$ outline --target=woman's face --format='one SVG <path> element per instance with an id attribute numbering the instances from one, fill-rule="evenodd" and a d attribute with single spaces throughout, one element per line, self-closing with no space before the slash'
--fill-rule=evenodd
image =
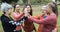
<path id="1" fill-rule="evenodd" d="M 46 7 L 46 12 L 49 13 L 52 11 L 52 8 L 49 6 Z"/>
<path id="2" fill-rule="evenodd" d="M 42 9 L 42 13 L 46 14 L 46 6 L 42 6 L 41 11 Z"/>
<path id="3" fill-rule="evenodd" d="M 20 5 L 16 5 L 15 10 L 18 11 L 20 10 Z"/>
<path id="4" fill-rule="evenodd" d="M 12 9 L 9 9 L 9 10 L 5 12 L 9 15 L 11 15 L 11 13 Z"/>
<path id="5" fill-rule="evenodd" d="M 29 13 L 31 9 L 30 6 L 27 6 L 27 10 Z"/>

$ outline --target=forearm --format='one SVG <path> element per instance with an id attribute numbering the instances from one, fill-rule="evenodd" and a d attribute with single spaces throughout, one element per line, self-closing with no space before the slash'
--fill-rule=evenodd
<path id="1" fill-rule="evenodd" d="M 28 19 L 39 24 L 45 23 L 43 21 L 30 17 L 28 17 Z"/>
<path id="2" fill-rule="evenodd" d="M 13 25 L 17 25 L 16 26 L 20 25 L 25 21 L 26 17 L 25 16 L 20 19 L 21 20 L 16 21 L 10 20 L 12 21 L 7 20 L 7 22 Z"/>
<path id="3" fill-rule="evenodd" d="M 34 22 L 41 24 L 45 24 L 56 25 L 56 17 L 52 16 L 49 16 L 45 18 L 40 20 L 36 19 L 32 17 L 28 17 L 28 19 Z"/>
<path id="4" fill-rule="evenodd" d="M 24 23 L 24 22 L 27 17 L 24 16 L 17 22 L 21 24 Z"/>
<path id="5" fill-rule="evenodd" d="M 13 17 L 17 20 L 24 16 L 24 13 L 18 14 L 15 13 Z"/>
<path id="6" fill-rule="evenodd" d="M 22 25 L 18 22 L 14 21 L 9 21 L 10 24 L 18 26 L 18 25 Z"/>
<path id="7" fill-rule="evenodd" d="M 20 14 L 21 15 L 17 18 L 20 18 L 24 16 L 24 13 Z"/>
<path id="8" fill-rule="evenodd" d="M 34 17 L 32 18 L 39 19 L 39 17 L 37 16 L 31 16 Z"/>

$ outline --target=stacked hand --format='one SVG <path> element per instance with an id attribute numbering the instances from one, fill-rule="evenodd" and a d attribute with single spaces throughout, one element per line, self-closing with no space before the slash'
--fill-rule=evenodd
<path id="1" fill-rule="evenodd" d="M 24 9 L 25 16 L 27 16 L 28 12 L 27 13 L 27 8 Z"/>
<path id="2" fill-rule="evenodd" d="M 27 17 L 31 15 L 28 13 L 27 8 L 24 9 L 25 16 L 27 16 Z"/>

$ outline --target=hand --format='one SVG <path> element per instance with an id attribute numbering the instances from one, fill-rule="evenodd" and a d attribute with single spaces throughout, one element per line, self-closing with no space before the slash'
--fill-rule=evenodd
<path id="1" fill-rule="evenodd" d="M 31 15 L 30 16 L 29 12 L 27 16 L 30 17 Z"/>
<path id="2" fill-rule="evenodd" d="M 27 8 L 24 9 L 25 16 L 28 16 Z"/>
<path id="3" fill-rule="evenodd" d="M 24 28 L 24 23 L 22 25 Z"/>

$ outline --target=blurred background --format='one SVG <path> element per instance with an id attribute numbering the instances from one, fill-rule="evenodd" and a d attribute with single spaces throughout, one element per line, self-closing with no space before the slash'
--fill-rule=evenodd
<path id="1" fill-rule="evenodd" d="M 58 12 L 59 12 L 59 15 L 58 15 L 58 27 L 59 27 L 58 29 L 58 32 L 60 32 L 60 0 L 6 0 L 6 1 L 8 1 L 9 4 L 15 5 L 14 4 L 19 4 L 20 5 L 20 12 L 21 12 L 25 4 L 31 4 L 32 5 L 32 9 L 33 9 L 33 16 L 35 16 L 41 14 L 41 6 L 50 2 L 56 2 L 58 4 Z M 1 21 L 0 21 L 0 32 L 3 32 L 3 28 L 2 28 Z M 37 23 L 34 23 L 35 26 L 36 28 L 36 31 L 38 29 L 38 24 Z M 0 0 L 0 7 L 1 7 L 1 4 L 3 2 L 2 0 Z M 2 11 L 0 10 L 0 17 L 2 15 Z M 9 1 L 11 1 L 10 3 Z M 24 32 L 24 30 L 22 30 Z M 5 0 L 4 1 L 5 1 Z M 13 11 L 12 11 L 13 12 Z"/>

